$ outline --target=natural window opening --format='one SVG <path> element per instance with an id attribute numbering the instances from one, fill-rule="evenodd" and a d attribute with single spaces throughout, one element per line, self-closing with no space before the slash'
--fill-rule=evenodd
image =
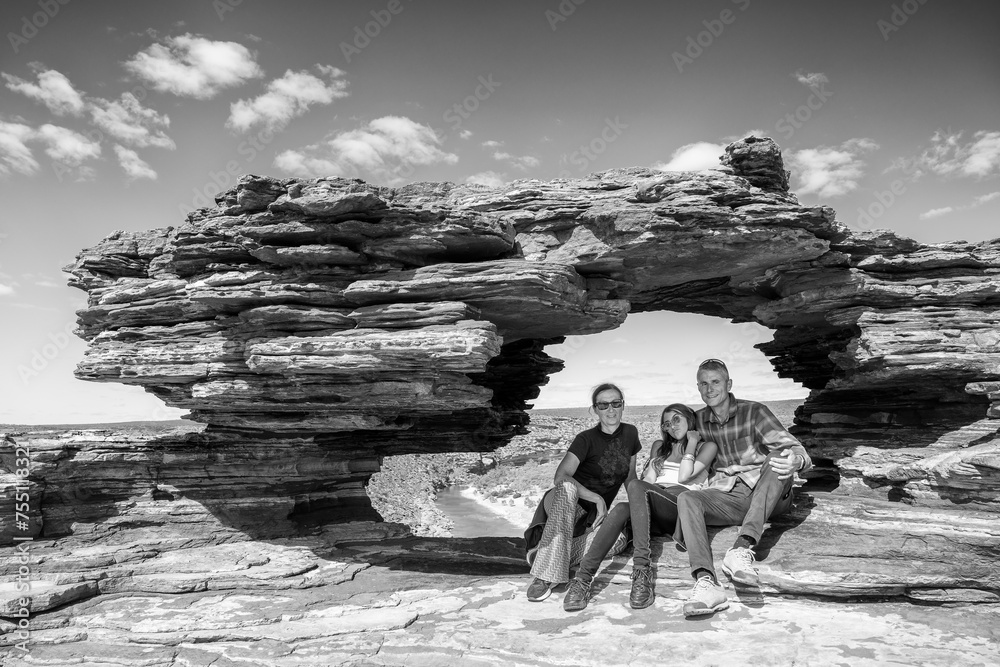
<path id="1" fill-rule="evenodd" d="M 653 441 L 660 438 L 657 426 L 661 409 L 669 403 L 680 402 L 696 409 L 703 406 L 695 381 L 697 365 L 706 358 L 720 358 L 729 366 L 735 396 L 765 403 L 787 428 L 792 427 L 796 408 L 805 400 L 808 390 L 792 380 L 778 377 L 766 356 L 753 346 L 772 340 L 772 331 L 753 322 L 735 324 L 716 317 L 688 313 L 650 312 L 630 314 L 620 328 L 586 336 L 569 336 L 562 344 L 546 346 L 546 354 L 564 361 L 564 369 L 551 375 L 533 404 L 529 434 L 518 436 L 494 452 L 402 455 L 384 458 L 382 471 L 374 475 L 367 489 L 375 507 L 388 520 L 406 524 L 419 535 L 464 537 L 521 536 L 541 495 L 551 486 L 554 471 L 576 434 L 596 423 L 588 405 L 591 389 L 602 382 L 613 382 L 624 390 L 626 401 L 623 421 L 637 425 L 643 449 L 638 458 L 644 464 Z"/>

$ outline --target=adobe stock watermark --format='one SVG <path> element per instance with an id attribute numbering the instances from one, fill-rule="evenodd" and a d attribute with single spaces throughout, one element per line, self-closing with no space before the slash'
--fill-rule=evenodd
<path id="1" fill-rule="evenodd" d="M 785 140 L 791 139 L 795 133 L 799 129 L 812 118 L 814 113 L 820 110 L 833 93 L 825 88 L 828 82 L 824 79 L 808 86 L 812 91 L 805 103 L 797 107 L 795 111 L 787 114 L 775 123 L 775 130 L 782 133 Z"/>
<path id="2" fill-rule="evenodd" d="M 8 32 L 7 37 L 15 54 L 19 52 L 21 47 L 29 43 L 44 27 L 48 25 L 49 21 L 57 16 L 62 6 L 68 5 L 71 0 L 40 0 L 37 4 L 40 10 L 33 13 L 30 17 L 26 15 L 21 18 L 20 30 L 16 32 Z"/>
<path id="3" fill-rule="evenodd" d="M 713 45 L 718 38 L 723 34 L 725 27 L 734 23 L 738 15 L 730 9 L 723 9 L 717 19 L 708 19 L 701 21 L 705 29 L 692 36 L 687 36 L 686 47 L 683 53 L 675 50 L 672 54 L 672 59 L 679 73 L 683 73 L 684 67 L 691 64 Z M 745 11 L 750 5 L 751 0 L 730 0 L 739 7 L 740 11 Z"/>
<path id="4" fill-rule="evenodd" d="M 545 17 L 552 31 L 556 31 L 559 23 L 564 22 L 575 12 L 578 7 L 586 2 L 586 0 L 561 0 L 556 11 L 550 9 L 545 11 Z"/>
<path id="5" fill-rule="evenodd" d="M 15 446 L 15 474 L 17 478 L 14 488 L 15 495 L 14 514 L 15 533 L 12 538 L 15 544 L 15 554 L 10 560 L 18 564 L 17 574 L 15 580 L 15 589 L 21 596 L 16 600 L 15 611 L 11 611 L 11 617 L 16 618 L 17 630 L 11 633 L 11 639 L 19 640 L 13 646 L 25 654 L 29 652 L 28 643 L 30 636 L 31 612 L 31 585 L 32 565 L 30 545 L 33 540 L 31 528 L 30 511 L 30 488 L 28 480 L 31 466 L 29 447 L 17 445 L 9 436 L 3 444 Z"/>
<path id="6" fill-rule="evenodd" d="M 907 192 L 906 180 L 914 178 L 918 170 L 917 166 L 912 163 L 903 168 L 903 177 L 894 179 L 887 190 L 875 190 L 874 201 L 865 206 L 858 207 L 856 223 L 850 226 L 861 231 L 871 230 L 876 222 L 880 218 L 897 202 L 899 198 Z"/>
<path id="7" fill-rule="evenodd" d="M 369 11 L 373 20 L 367 22 L 362 25 L 355 26 L 351 41 L 341 41 L 339 47 L 348 65 L 354 56 L 358 55 L 373 42 L 392 21 L 394 16 L 399 15 L 405 8 L 400 0 L 390 0 L 383 9 Z"/>
<path id="8" fill-rule="evenodd" d="M 193 197 L 189 204 L 179 203 L 179 212 L 182 217 L 186 216 L 193 211 L 202 208 L 212 208 L 215 204 L 215 196 L 236 184 L 240 175 L 247 172 L 247 167 L 274 139 L 277 134 L 266 127 L 255 134 L 247 136 L 237 147 L 236 153 L 245 159 L 241 160 L 230 159 L 226 162 L 222 171 L 209 170 L 208 179 L 201 187 L 193 187 Z"/>
<path id="9" fill-rule="evenodd" d="M 76 321 L 73 320 L 57 331 L 48 333 L 44 343 L 32 350 L 28 364 L 19 364 L 16 370 L 24 386 L 28 386 L 31 380 L 41 375 L 56 358 L 68 347 L 76 327 Z"/>
<path id="10" fill-rule="evenodd" d="M 884 41 L 888 41 L 892 33 L 900 30 L 907 22 L 928 0 L 904 0 L 901 4 L 891 4 L 891 12 L 888 20 L 880 19 L 875 23 L 882 36 Z"/>
<path id="11" fill-rule="evenodd" d="M 225 21 L 225 14 L 235 11 L 236 8 L 242 4 L 243 0 L 213 0 L 212 5 L 220 21 Z"/>
<path id="12" fill-rule="evenodd" d="M 455 103 L 443 113 L 443 120 L 451 124 L 451 130 L 456 131 L 460 130 L 462 123 L 478 110 L 482 102 L 486 101 L 502 83 L 493 80 L 493 73 L 484 77 L 480 75 L 477 79 L 479 83 L 472 94 L 465 97 L 461 103 Z"/>
<path id="13" fill-rule="evenodd" d="M 73 177 L 79 175 L 81 169 L 81 165 L 77 163 L 62 161 L 53 158 L 52 165 L 53 170 L 58 182 L 62 183 L 65 176 Z M 99 128 L 92 127 L 80 134 L 91 143 L 103 146 L 106 136 Z M 142 85 L 136 85 L 121 95 L 130 94 L 139 105 L 145 100 L 148 95 L 148 89 Z"/>
<path id="14" fill-rule="evenodd" d="M 572 175 L 567 166 L 571 164 L 576 167 L 578 172 L 584 172 L 589 165 L 608 149 L 609 145 L 615 142 L 629 126 L 621 121 L 616 115 L 613 120 L 605 117 L 605 123 L 599 134 L 586 144 L 581 145 L 568 156 L 564 154 L 560 159 L 560 165 L 567 165 L 559 174 L 559 178 L 570 178 Z"/>

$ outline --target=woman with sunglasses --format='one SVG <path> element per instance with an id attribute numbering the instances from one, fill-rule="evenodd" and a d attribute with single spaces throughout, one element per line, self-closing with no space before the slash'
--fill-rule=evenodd
<path id="1" fill-rule="evenodd" d="M 655 600 L 651 563 L 650 535 L 672 535 L 677 519 L 677 497 L 687 489 L 698 488 L 707 481 L 710 467 L 718 449 L 714 443 L 701 441 L 697 431 L 695 414 L 688 406 L 676 403 L 667 406 L 661 413 L 660 428 L 664 438 L 653 443 L 649 460 L 640 479 L 632 479 L 627 485 L 628 502 L 615 506 L 594 537 L 564 598 L 564 610 L 579 611 L 587 607 L 592 582 L 602 560 L 606 558 L 621 533 L 630 523 L 633 536 L 633 564 L 630 606 L 637 609 L 648 607 Z"/>
<path id="2" fill-rule="evenodd" d="M 607 515 L 607 510 L 624 482 L 636 480 L 636 456 L 641 449 L 636 426 L 620 422 L 625 405 L 623 394 L 615 384 L 605 383 L 595 388 L 592 394 L 592 410 L 599 418 L 598 424 L 576 436 L 554 474 L 554 487 L 545 493 L 525 534 L 527 557 L 533 577 L 527 591 L 528 600 L 540 601 L 548 597 L 554 587 L 568 581 L 570 567 L 578 563 L 597 527 Z M 619 551 L 625 547 L 625 540 L 620 540 Z M 612 550 L 613 544 L 609 544 L 605 552 Z"/>

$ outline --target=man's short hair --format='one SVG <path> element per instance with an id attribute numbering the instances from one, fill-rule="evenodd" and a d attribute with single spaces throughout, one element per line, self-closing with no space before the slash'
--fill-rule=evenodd
<path id="1" fill-rule="evenodd" d="M 728 369 L 724 362 L 718 359 L 710 358 L 700 363 L 698 367 L 699 373 L 701 370 L 718 371 L 724 373 L 728 379 L 729 376 Z"/>

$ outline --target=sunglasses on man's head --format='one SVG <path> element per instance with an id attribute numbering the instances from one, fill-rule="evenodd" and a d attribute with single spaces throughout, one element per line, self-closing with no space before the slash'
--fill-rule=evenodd
<path id="1" fill-rule="evenodd" d="M 722 361 L 714 358 L 710 358 L 705 360 L 699 364 L 699 369 L 709 364 L 718 364 L 725 368 L 726 368 L 726 364 Z"/>
<path id="2" fill-rule="evenodd" d="M 605 410 L 611 407 L 617 409 L 622 407 L 624 403 L 622 400 L 615 400 L 610 402 L 599 402 L 595 403 L 595 407 L 599 410 Z"/>

